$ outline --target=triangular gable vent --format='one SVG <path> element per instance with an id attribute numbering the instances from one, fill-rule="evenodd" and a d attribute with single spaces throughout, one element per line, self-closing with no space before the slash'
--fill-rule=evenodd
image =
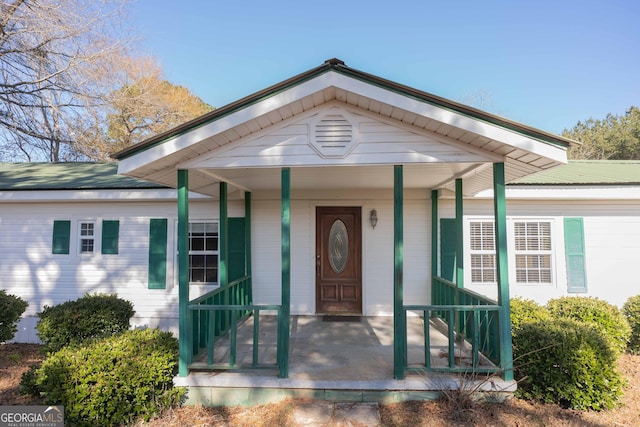
<path id="1" fill-rule="evenodd" d="M 310 144 L 319 155 L 325 158 L 343 158 L 353 149 L 356 144 L 357 138 L 357 126 L 354 126 L 355 121 L 346 111 L 336 109 L 319 115 L 310 123 Z"/>

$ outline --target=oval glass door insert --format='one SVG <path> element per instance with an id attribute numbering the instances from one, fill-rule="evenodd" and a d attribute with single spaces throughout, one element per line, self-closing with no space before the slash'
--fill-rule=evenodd
<path id="1" fill-rule="evenodd" d="M 349 245 L 347 229 L 344 223 L 338 218 L 332 225 L 329 233 L 328 252 L 329 262 L 331 267 L 335 273 L 342 273 L 347 265 L 348 251 Z"/>

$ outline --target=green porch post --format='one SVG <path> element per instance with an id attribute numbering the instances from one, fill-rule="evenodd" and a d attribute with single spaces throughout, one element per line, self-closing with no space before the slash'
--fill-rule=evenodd
<path id="1" fill-rule="evenodd" d="M 220 289 L 228 286 L 228 273 L 229 269 L 228 262 L 229 258 L 228 231 L 228 186 L 226 182 L 219 182 L 219 264 L 218 277 Z M 231 311 L 221 311 L 220 326 L 222 330 L 226 330 L 231 323 Z M 230 295 L 231 291 L 225 291 L 223 304 L 227 305 L 231 305 Z"/>
<path id="2" fill-rule="evenodd" d="M 431 232 L 432 236 L 431 243 L 431 274 L 432 280 L 430 281 L 431 285 L 431 304 L 434 304 L 435 299 L 435 289 L 433 285 L 433 278 L 438 276 L 438 202 L 439 194 L 438 190 L 431 190 Z"/>
<path id="3" fill-rule="evenodd" d="M 505 174 L 504 163 L 493 163 L 494 206 L 496 251 L 497 255 L 496 264 L 498 288 L 498 303 L 502 308 L 499 324 L 500 342 L 500 366 L 504 371 L 504 378 L 507 382 L 513 380 L 513 363 L 512 342 L 510 318 L 510 303 L 507 256 L 507 242 L 506 207 L 505 184 Z"/>
<path id="4" fill-rule="evenodd" d="M 463 237 L 464 233 L 463 224 L 463 185 L 461 177 L 455 180 L 455 226 L 456 230 L 455 267 L 455 282 L 458 289 L 464 288 L 464 261 L 463 246 L 464 242 Z M 460 335 L 465 329 L 464 324 L 465 320 L 463 311 L 459 311 L 455 317 L 455 331 Z M 460 296 L 460 292 L 456 291 L 455 300 L 455 304 L 459 305 L 462 304 Z M 459 338 L 463 338 L 461 334 Z"/>
<path id="5" fill-rule="evenodd" d="M 245 199 L 244 203 L 245 213 L 245 274 L 250 277 L 252 273 L 251 254 L 251 192 L 245 192 Z M 249 304 L 253 304 L 252 280 L 251 278 L 249 285 L 248 296 Z"/>
<path id="6" fill-rule="evenodd" d="M 464 288 L 464 269 L 463 246 L 463 192 L 462 179 L 458 177 L 455 181 L 455 213 L 456 235 L 456 257 L 455 264 L 456 266 L 455 281 L 458 288 Z"/>
<path id="7" fill-rule="evenodd" d="M 404 369 L 406 365 L 406 319 L 403 310 L 403 169 L 402 165 L 395 165 L 394 168 L 394 295 L 394 377 L 397 379 L 404 379 Z"/>
<path id="8" fill-rule="evenodd" d="M 219 284 L 221 288 L 226 286 L 228 283 L 228 210 L 228 186 L 226 182 L 220 182 L 219 185 L 219 242 Z M 225 301 L 225 304 L 229 304 L 229 301 Z M 226 294 L 228 297 L 228 291 Z"/>
<path id="9" fill-rule="evenodd" d="M 178 170 L 177 174 L 178 184 L 178 223 L 177 227 L 178 245 L 178 275 L 179 299 L 179 376 L 183 377 L 189 375 L 189 365 L 192 359 L 192 352 L 193 326 L 191 318 L 191 314 L 188 309 L 189 297 L 189 266 L 188 243 L 189 222 L 188 201 L 188 170 Z"/>
<path id="10" fill-rule="evenodd" d="M 278 335 L 280 343 L 278 348 L 280 371 L 280 378 L 288 378 L 289 331 L 290 325 L 290 220 L 290 168 L 283 168 L 281 172 L 281 252 L 282 262 L 281 307 L 281 318 Z"/>

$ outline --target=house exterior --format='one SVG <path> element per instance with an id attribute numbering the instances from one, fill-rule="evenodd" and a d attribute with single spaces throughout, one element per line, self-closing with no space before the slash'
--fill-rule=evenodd
<path id="1" fill-rule="evenodd" d="M 506 381 L 512 379 L 509 298 L 517 295 L 541 301 L 565 294 L 595 295 L 619 304 L 639 290 L 630 271 L 640 231 L 638 163 L 566 163 L 566 150 L 572 141 L 347 67 L 341 60 L 331 59 L 316 68 L 229 105 L 117 154 L 118 164 L 3 165 L 0 175 L 0 222 L 3 288 L 31 302 L 15 340 L 34 341 L 35 314 L 45 306 L 77 298 L 88 292 L 113 292 L 135 303 L 134 325 L 170 328 L 180 336 L 180 376 L 186 376 L 194 369 L 197 350 L 212 347 L 217 335 L 234 332 L 238 319 L 265 313 L 278 314 L 278 367 L 280 377 L 288 377 L 290 315 L 388 315 L 394 331 L 394 378 L 403 378 L 406 371 L 406 318 L 412 315 L 441 316 L 459 336 L 471 337 L 472 347 L 490 358 Z M 217 369 L 211 358 L 201 369 Z M 627 250 L 620 251 L 620 241 L 628 242 Z M 456 371 L 452 357 L 449 372 Z"/>

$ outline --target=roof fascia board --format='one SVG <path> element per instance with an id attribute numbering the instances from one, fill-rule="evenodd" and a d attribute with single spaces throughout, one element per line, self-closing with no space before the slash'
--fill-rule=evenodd
<path id="1" fill-rule="evenodd" d="M 558 186 L 527 186 L 527 187 L 507 185 L 506 190 L 507 199 L 516 200 L 589 200 L 595 201 L 600 200 L 604 201 L 609 200 L 624 200 L 640 202 L 640 185 L 636 186 L 602 185 L 574 186 L 570 185 Z M 473 199 L 491 199 L 493 196 L 493 190 L 489 189 L 478 193 Z"/>
<path id="2" fill-rule="evenodd" d="M 581 142 L 577 141 L 520 123 L 464 104 L 453 101 L 388 80 L 360 71 L 345 66 L 333 68 L 335 71 L 386 89 L 388 89 L 416 99 L 422 102 L 426 102 L 461 114 L 521 133 L 546 142 L 568 148 L 572 144 L 581 145 Z"/>
<path id="3" fill-rule="evenodd" d="M 0 191 L 0 203 L 27 202 L 60 202 L 67 203 L 97 201 L 129 201 L 133 200 L 148 201 L 175 201 L 177 198 L 177 193 L 175 189 L 151 189 L 147 190 L 39 190 L 17 191 Z M 212 198 L 198 193 L 190 192 L 189 199 L 210 199 Z"/>
<path id="4" fill-rule="evenodd" d="M 138 168 L 188 147 L 202 140 L 232 128 L 255 118 L 332 86 L 332 73 L 325 73 L 295 86 L 237 110 L 230 112 L 226 115 L 193 129 L 189 129 L 182 133 L 175 136 L 161 144 L 151 146 L 144 150 L 144 156 L 136 156 L 134 152 L 130 157 L 122 157 L 119 164 L 118 173 L 124 174 Z"/>
<path id="5" fill-rule="evenodd" d="M 371 98 L 376 100 L 421 116 L 429 118 L 508 145 L 549 158 L 562 163 L 566 163 L 566 148 L 543 141 L 536 140 L 515 131 L 498 126 L 424 101 L 379 86 L 341 74 L 335 73 L 334 81 L 336 86 L 362 96 Z"/>

